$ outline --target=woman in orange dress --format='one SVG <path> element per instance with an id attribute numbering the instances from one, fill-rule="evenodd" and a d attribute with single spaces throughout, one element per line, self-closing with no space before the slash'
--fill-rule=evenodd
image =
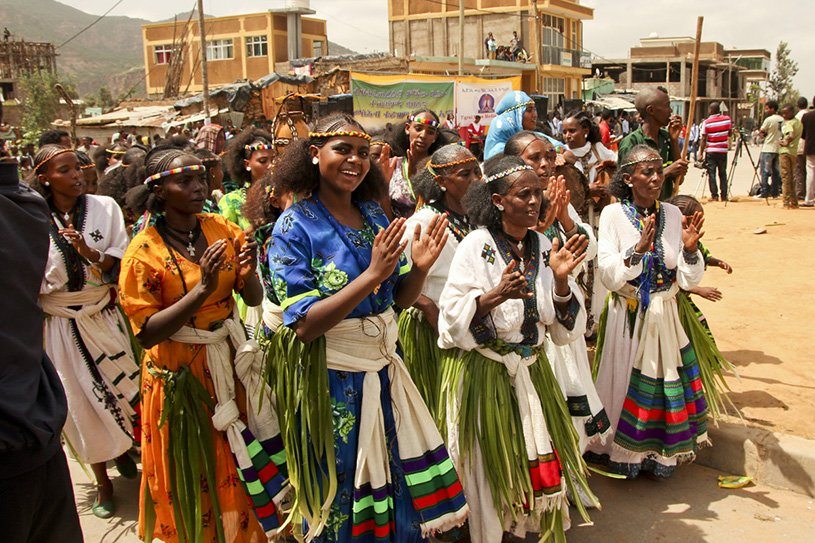
<path id="1" fill-rule="evenodd" d="M 233 291 L 259 305 L 263 291 L 256 274 L 256 245 L 246 241 L 242 230 L 219 215 L 200 213 L 208 192 L 203 167 L 199 159 L 178 149 L 156 148 L 146 158 L 145 166 L 152 207 L 162 210 L 158 220 L 133 239 L 123 259 L 120 277 L 120 301 L 130 320 L 136 337 L 145 348 L 142 370 L 142 394 L 143 424 L 141 505 L 139 519 L 139 537 L 148 542 L 155 537 L 165 542 L 194 541 L 237 543 L 265 542 L 267 538 L 247 498 L 226 433 L 217 429 L 211 419 L 216 398 L 211 359 L 206 345 L 188 339 L 180 343 L 182 333 L 205 336 L 227 327 L 233 336 Z"/>

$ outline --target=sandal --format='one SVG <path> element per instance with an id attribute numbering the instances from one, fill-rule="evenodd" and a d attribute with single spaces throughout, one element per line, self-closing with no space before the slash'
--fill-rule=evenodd
<path id="1" fill-rule="evenodd" d="M 92 507 L 92 512 L 97 518 L 106 519 L 113 517 L 115 510 L 115 505 L 112 496 L 112 491 L 111 493 L 111 498 L 100 502 L 99 494 L 98 492 Z M 97 485 L 97 489 L 101 489 L 101 485 Z"/>

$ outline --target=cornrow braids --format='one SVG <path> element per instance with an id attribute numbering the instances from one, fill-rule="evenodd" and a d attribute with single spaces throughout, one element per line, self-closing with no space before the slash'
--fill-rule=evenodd
<path id="1" fill-rule="evenodd" d="M 332 138 L 325 135 L 341 131 L 353 131 L 368 134 L 365 130 L 352 116 L 342 113 L 336 113 L 317 119 L 310 128 L 310 133 L 315 133 L 313 137 L 292 141 L 282 152 L 273 169 L 272 185 L 290 193 L 305 195 L 314 193 L 319 187 L 320 179 L 319 166 L 312 163 L 309 148 L 313 146 L 321 148 Z M 369 172 L 354 192 L 354 198 L 360 201 L 371 200 L 378 200 L 386 194 L 388 184 L 377 164 L 371 163 Z"/>
<path id="2" fill-rule="evenodd" d="M 626 175 L 631 175 L 635 170 L 637 165 L 644 161 L 655 160 L 661 161 L 662 159 L 657 150 L 646 144 L 639 144 L 632 148 L 624 157 L 620 157 L 620 163 L 609 185 L 609 190 L 610 194 L 620 200 L 632 199 L 632 189 L 627 184 L 625 180 Z"/>
<path id="3" fill-rule="evenodd" d="M 256 146 L 273 146 L 274 142 L 274 137 L 270 132 L 251 126 L 243 130 L 236 136 L 227 141 L 222 157 L 223 159 L 224 170 L 231 180 L 235 182 L 240 186 L 251 182 L 251 173 L 247 171 L 244 162 L 260 147 L 252 148 Z"/>
<path id="4" fill-rule="evenodd" d="M 35 174 L 39 173 L 43 173 L 43 169 L 48 162 L 57 156 L 66 153 L 75 153 L 74 149 L 68 149 L 56 144 L 46 144 L 34 155 L 34 162 L 33 171 Z"/>

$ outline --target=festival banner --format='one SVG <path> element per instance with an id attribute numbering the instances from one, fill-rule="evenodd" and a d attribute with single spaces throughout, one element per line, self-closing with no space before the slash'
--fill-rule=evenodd
<path id="1" fill-rule="evenodd" d="M 482 125 L 489 126 L 492 119 L 496 117 L 495 109 L 503 97 L 509 92 L 520 87 L 520 77 L 512 78 L 491 80 L 479 79 L 475 81 L 458 81 L 456 87 L 456 121 L 459 126 L 468 126 L 473 122 L 476 115 L 480 116 Z"/>
<path id="2" fill-rule="evenodd" d="M 443 119 L 454 110 L 455 82 L 449 78 L 426 78 L 414 79 L 414 76 L 374 76 L 353 73 L 351 79 L 351 91 L 353 95 L 354 116 L 368 131 L 384 128 L 387 123 L 402 123 L 412 111 L 423 108 L 429 109 L 435 112 Z"/>

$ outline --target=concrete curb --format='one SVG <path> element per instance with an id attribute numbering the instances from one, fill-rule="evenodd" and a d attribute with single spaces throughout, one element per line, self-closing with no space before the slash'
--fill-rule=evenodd
<path id="1" fill-rule="evenodd" d="M 720 421 L 718 427 L 710 424 L 709 435 L 714 447 L 708 447 L 700 451 L 696 461 L 700 464 L 729 474 L 753 476 L 756 481 L 775 487 L 788 489 L 815 498 L 815 441 L 791 435 L 771 432 L 765 429 L 747 426 L 739 422 Z"/>

